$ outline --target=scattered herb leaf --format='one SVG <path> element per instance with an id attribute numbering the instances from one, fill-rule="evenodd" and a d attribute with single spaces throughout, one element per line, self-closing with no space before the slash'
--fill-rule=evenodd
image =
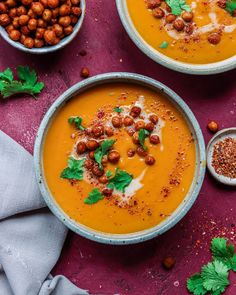
<path id="1" fill-rule="evenodd" d="M 133 176 L 125 171 L 118 168 L 117 167 L 115 173 L 114 177 L 110 178 L 108 181 L 108 188 L 114 188 L 124 193 L 125 189 L 131 182 L 133 178 Z"/>
<path id="2" fill-rule="evenodd" d="M 82 126 L 82 118 L 80 117 L 71 117 L 68 119 L 68 123 L 70 124 L 74 124 L 75 125 L 77 129 L 84 130 L 86 129 Z"/>
<path id="3" fill-rule="evenodd" d="M 84 203 L 87 204 L 92 205 L 90 204 L 94 204 L 96 203 L 104 198 L 102 194 L 99 190 L 100 189 L 96 188 L 94 189 L 90 192 L 88 197 L 84 199 Z"/>
<path id="4" fill-rule="evenodd" d="M 100 169 L 102 169 L 103 168 L 102 163 L 102 159 L 105 154 L 106 156 L 110 148 L 114 145 L 115 141 L 116 140 L 104 140 L 99 148 L 96 149 L 94 155 L 95 160 L 98 164 Z"/>
<path id="5" fill-rule="evenodd" d="M 236 8 L 236 0 L 227 0 L 226 3 L 226 8 L 225 8 L 227 12 L 228 12 L 232 15 L 233 15 Z"/>
<path id="6" fill-rule="evenodd" d="M 18 66 L 17 69 L 18 80 L 14 80 L 13 74 L 11 70 L 12 69 L 7 68 L 4 72 L 0 72 L 0 92 L 4 99 L 12 95 L 20 93 L 25 93 L 35 97 L 36 94 L 39 94 L 44 87 L 44 83 L 40 82 L 37 82 L 37 75 L 35 71 L 26 66 L 25 67 L 21 66 Z"/>
<path id="7" fill-rule="evenodd" d="M 201 275 L 202 274 L 197 273 L 187 280 L 187 286 L 188 290 L 194 294 L 195 295 L 203 295 L 207 294 L 208 291 L 203 287 L 203 279 Z"/>
<path id="8" fill-rule="evenodd" d="M 63 170 L 61 174 L 61 178 L 70 179 L 82 180 L 83 178 L 83 173 L 84 171 L 83 166 L 85 159 L 77 160 L 72 157 L 71 156 L 68 160 L 68 167 Z"/>
<path id="9" fill-rule="evenodd" d="M 185 0 L 165 0 L 167 4 L 171 7 L 171 12 L 175 15 L 180 15 L 182 12 L 184 10 L 188 12 L 192 11 L 191 10 L 190 6 L 188 4 L 187 5 Z"/>
<path id="10" fill-rule="evenodd" d="M 150 134 L 149 133 L 148 131 L 144 129 L 140 129 L 138 135 L 138 139 L 140 144 L 144 150 L 147 150 L 147 147 L 145 145 L 145 141 L 146 137 Z"/>
<path id="11" fill-rule="evenodd" d="M 163 49 L 166 49 L 168 47 L 169 43 L 167 41 L 163 41 L 160 45 L 159 47 Z"/>
<path id="12" fill-rule="evenodd" d="M 106 175 L 109 179 L 112 175 L 112 173 L 109 169 L 106 173 Z"/>
<path id="13" fill-rule="evenodd" d="M 115 107 L 114 110 L 115 112 L 120 113 L 122 112 L 122 108 L 118 107 Z"/>

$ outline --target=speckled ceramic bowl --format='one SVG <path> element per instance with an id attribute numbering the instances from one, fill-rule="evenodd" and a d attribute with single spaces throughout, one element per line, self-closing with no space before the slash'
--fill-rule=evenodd
<path id="1" fill-rule="evenodd" d="M 55 215 L 69 228 L 73 231 L 89 239 L 99 242 L 109 244 L 129 244 L 138 243 L 155 237 L 165 232 L 171 228 L 184 217 L 195 201 L 201 188 L 205 172 L 205 145 L 201 130 L 197 121 L 192 112 L 182 99 L 173 91 L 161 83 L 147 77 L 135 74 L 127 73 L 109 73 L 96 76 L 83 81 L 75 85 L 69 89 L 58 98 L 50 108 L 44 118 L 40 126 L 36 139 L 34 153 L 35 168 L 38 182 L 41 192 L 48 206 Z M 56 202 L 47 185 L 44 175 L 44 171 L 42 157 L 44 146 L 44 140 L 51 122 L 58 112 L 65 104 L 70 99 L 84 91 L 102 84 L 111 83 L 115 82 L 132 83 L 142 85 L 156 91 L 163 93 L 182 114 L 187 122 L 195 140 L 196 150 L 196 168 L 194 177 L 189 191 L 179 207 L 174 211 L 172 215 L 156 226 L 149 229 L 129 234 L 110 234 L 96 231 L 72 220 L 59 206 Z"/>
<path id="2" fill-rule="evenodd" d="M 189 74 L 206 75 L 215 74 L 228 71 L 232 69 L 236 68 L 236 56 L 227 59 L 219 62 L 206 64 L 191 64 L 177 61 L 161 53 L 148 44 L 137 31 L 130 17 L 127 6 L 126 0 L 116 0 L 117 9 L 122 23 L 128 34 L 133 41 L 139 49 L 156 62 L 164 66 L 173 70 Z"/>
<path id="3" fill-rule="evenodd" d="M 84 19 L 86 7 L 86 3 L 85 0 L 80 0 L 81 4 L 82 13 L 78 21 L 74 27 L 74 30 L 71 35 L 68 36 L 62 39 L 57 45 L 51 46 L 45 46 L 41 48 L 34 48 L 30 49 L 25 47 L 24 45 L 19 42 L 16 42 L 11 39 L 8 35 L 8 34 L 4 28 L 0 26 L 0 33 L 1 37 L 11 45 L 16 48 L 27 53 L 38 54 L 45 54 L 53 52 L 63 48 L 72 41 L 79 32 L 81 28 Z"/>

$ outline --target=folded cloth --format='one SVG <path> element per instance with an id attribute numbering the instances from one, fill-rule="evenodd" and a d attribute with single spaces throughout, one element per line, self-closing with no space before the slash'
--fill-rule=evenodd
<path id="1" fill-rule="evenodd" d="M 0 294 L 3 295 L 76 295 L 88 294 L 87 291 L 78 288 L 63 276 L 59 276 L 53 277 L 49 274 L 59 257 L 67 232 L 66 227 L 55 217 L 48 210 L 40 194 L 35 177 L 32 156 L 23 148 L 0 130 Z"/>

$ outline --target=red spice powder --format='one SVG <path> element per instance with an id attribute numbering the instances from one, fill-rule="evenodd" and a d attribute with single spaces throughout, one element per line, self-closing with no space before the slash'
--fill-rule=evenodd
<path id="1" fill-rule="evenodd" d="M 231 178 L 236 178 L 236 139 L 234 138 L 229 137 L 215 144 L 213 154 L 212 161 L 212 165 L 216 172 L 218 174 Z"/>

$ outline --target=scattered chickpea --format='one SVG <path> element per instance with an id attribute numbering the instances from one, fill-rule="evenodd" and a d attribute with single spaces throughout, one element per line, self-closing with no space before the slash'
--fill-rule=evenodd
<path id="1" fill-rule="evenodd" d="M 151 144 L 159 144 L 160 143 L 160 139 L 158 135 L 150 135 L 149 140 Z"/>
<path id="2" fill-rule="evenodd" d="M 166 23 L 171 23 L 176 20 L 176 16 L 173 14 L 171 13 L 167 15 L 165 19 L 166 21 Z"/>
<path id="3" fill-rule="evenodd" d="M 28 26 L 29 30 L 33 31 L 36 30 L 37 26 L 37 20 L 35 19 L 30 19 L 28 23 Z"/>
<path id="4" fill-rule="evenodd" d="M 86 67 L 83 67 L 81 70 L 80 74 L 82 78 L 88 78 L 90 74 L 89 71 L 90 70 Z"/>
<path id="5" fill-rule="evenodd" d="M 154 157 L 150 155 L 146 155 L 145 158 L 145 163 L 148 165 L 154 165 L 155 163 L 155 158 Z"/>
<path id="6" fill-rule="evenodd" d="M 218 124 L 214 121 L 210 121 L 207 126 L 209 131 L 213 132 L 211 133 L 216 133 L 217 132 L 219 128 L 218 129 Z"/>
<path id="7" fill-rule="evenodd" d="M 135 150 L 131 148 L 129 148 L 127 152 L 128 157 L 133 157 L 135 154 Z"/>
<path id="8" fill-rule="evenodd" d="M 114 164 L 118 162 L 120 158 L 120 155 L 118 151 L 114 150 L 110 151 L 108 154 L 108 158 L 109 162 L 113 163 Z"/>
<path id="9" fill-rule="evenodd" d="M 225 9 L 226 7 L 226 2 L 228 1 L 224 0 L 219 0 L 217 3 L 220 8 Z"/>
<path id="10" fill-rule="evenodd" d="M 5 26 L 9 25 L 11 21 L 10 22 L 10 17 L 6 14 L 1 14 L 0 17 L 0 25 L 5 27 Z"/>
<path id="11" fill-rule="evenodd" d="M 102 194 L 107 197 L 111 197 L 112 195 L 113 190 L 111 189 L 105 188 L 102 190 Z"/>
<path id="12" fill-rule="evenodd" d="M 162 2 L 162 5 L 163 9 L 170 13 L 171 12 L 171 8 L 166 2 Z"/>
<path id="13" fill-rule="evenodd" d="M 181 15 L 184 21 L 189 22 L 191 22 L 193 19 L 193 13 L 191 12 L 183 11 L 182 15 Z"/>
<path id="14" fill-rule="evenodd" d="M 91 139 L 92 140 L 88 140 L 86 144 L 86 145 L 88 149 L 88 150 L 92 151 L 97 149 L 99 147 L 99 143 L 95 140 Z"/>
<path id="15" fill-rule="evenodd" d="M 145 126 L 145 129 L 150 132 L 152 132 L 154 130 L 155 126 L 154 124 L 150 122 L 151 123 L 147 123 Z"/>
<path id="16" fill-rule="evenodd" d="M 102 165 L 105 166 L 107 165 L 108 161 L 108 157 L 107 156 L 103 156 L 102 161 Z"/>
<path id="17" fill-rule="evenodd" d="M 180 19 L 176 19 L 173 23 L 173 27 L 178 31 L 182 31 L 184 29 L 185 25 L 183 20 L 179 18 Z"/>
<path id="18" fill-rule="evenodd" d="M 24 41 L 24 46 L 30 49 L 34 47 L 34 40 L 32 38 L 28 37 L 26 37 L 26 39 Z"/>
<path id="19" fill-rule="evenodd" d="M 164 17 L 165 15 L 165 13 L 163 9 L 158 7 L 159 8 L 155 8 L 152 13 L 154 14 L 152 15 L 156 18 L 160 19 Z"/>
<path id="20" fill-rule="evenodd" d="M 138 131 L 141 129 L 144 129 L 145 127 L 145 122 L 143 121 L 137 121 L 135 124 L 135 130 Z"/>
<path id="21" fill-rule="evenodd" d="M 146 152 L 148 151 L 144 150 L 141 146 L 138 146 L 136 150 L 137 154 L 141 157 L 146 157 L 148 153 Z"/>
<path id="22" fill-rule="evenodd" d="M 138 132 L 135 132 L 132 137 L 133 142 L 136 144 L 140 143 L 139 142 Z"/>
<path id="23" fill-rule="evenodd" d="M 104 170 L 99 168 L 99 167 L 96 163 L 92 168 L 92 173 L 96 176 L 100 177 L 104 174 Z"/>
<path id="24" fill-rule="evenodd" d="M 108 179 L 106 175 L 102 175 L 104 176 L 99 177 L 99 179 L 98 179 L 100 183 L 105 184 L 108 182 Z"/>
<path id="25" fill-rule="evenodd" d="M 113 116 L 112 119 L 112 124 L 115 128 L 119 128 L 122 127 L 123 122 L 122 121 L 122 117 L 118 116 Z"/>
<path id="26" fill-rule="evenodd" d="M 132 117 L 128 116 L 127 115 L 124 119 L 124 124 L 126 127 L 129 126 L 133 125 L 134 121 Z"/>
<path id="27" fill-rule="evenodd" d="M 92 127 L 92 132 L 94 136 L 95 137 L 99 137 L 103 135 L 104 133 L 104 127 L 101 125 L 96 125 Z"/>
<path id="28" fill-rule="evenodd" d="M 166 257 L 164 260 L 163 258 L 162 265 L 165 269 L 169 270 L 173 268 L 176 262 L 174 258 L 172 257 Z"/>
<path id="29" fill-rule="evenodd" d="M 131 108 L 130 114 L 133 118 L 137 118 L 140 114 L 141 112 L 141 108 L 136 106 L 135 106 Z"/>
<path id="30" fill-rule="evenodd" d="M 210 34 L 209 34 L 208 38 L 207 38 L 209 42 L 210 43 L 214 45 L 216 45 L 221 41 L 221 37 L 220 33 L 212 33 Z"/>
<path id="31" fill-rule="evenodd" d="M 76 150 L 77 154 L 83 154 L 85 151 L 86 153 L 87 147 L 85 143 L 85 142 L 82 141 L 78 143 L 76 147 Z"/>
<path id="32" fill-rule="evenodd" d="M 189 25 L 186 25 L 184 30 L 186 34 L 191 35 L 193 33 L 194 27 L 192 24 L 187 24 Z"/>
<path id="33" fill-rule="evenodd" d="M 17 41 L 20 40 L 21 35 L 20 31 L 16 30 L 12 30 L 9 35 L 10 37 L 13 41 Z"/>
<path id="34" fill-rule="evenodd" d="M 105 134 L 109 137 L 113 136 L 114 134 L 114 132 L 112 128 L 108 126 L 106 126 L 105 129 Z"/>

